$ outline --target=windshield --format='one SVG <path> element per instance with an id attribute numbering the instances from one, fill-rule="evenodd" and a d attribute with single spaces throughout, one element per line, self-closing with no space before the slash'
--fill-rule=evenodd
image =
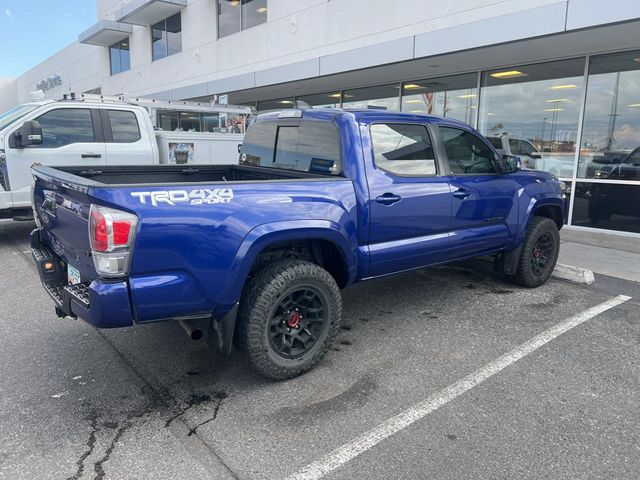
<path id="1" fill-rule="evenodd" d="M 22 116 L 26 115 L 36 109 L 39 105 L 26 104 L 24 105 L 20 105 L 11 109 L 0 115 L 0 130 L 2 130 L 14 122 Z"/>

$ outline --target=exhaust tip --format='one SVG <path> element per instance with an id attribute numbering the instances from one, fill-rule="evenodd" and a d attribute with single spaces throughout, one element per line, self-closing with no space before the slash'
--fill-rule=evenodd
<path id="1" fill-rule="evenodd" d="M 203 336 L 203 331 L 199 329 L 195 329 L 191 331 L 190 338 L 195 341 L 200 340 Z"/>

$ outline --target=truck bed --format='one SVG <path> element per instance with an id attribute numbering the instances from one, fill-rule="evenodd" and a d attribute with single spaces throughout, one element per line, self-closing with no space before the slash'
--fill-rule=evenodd
<path id="1" fill-rule="evenodd" d="M 327 175 L 282 169 L 240 165 L 200 165 L 196 166 L 182 165 L 149 165 L 147 166 L 108 166 L 94 169 L 85 167 L 56 167 L 57 175 L 63 172 L 74 176 L 74 182 L 89 185 L 95 185 L 102 184 L 114 187 L 138 185 L 161 186 L 186 184 L 230 182 L 259 182 L 283 180 L 341 179 L 333 175 Z M 86 182 L 78 182 L 78 177 L 85 178 Z"/>

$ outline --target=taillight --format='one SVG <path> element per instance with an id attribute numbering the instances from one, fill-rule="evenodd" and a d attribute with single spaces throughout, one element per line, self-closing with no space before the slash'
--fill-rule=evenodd
<path id="1" fill-rule="evenodd" d="M 92 254 L 95 268 L 98 274 L 108 277 L 124 276 L 128 273 L 131 249 L 138 219 L 135 215 L 110 208 L 95 205 L 91 205 L 89 220 L 89 231 Z"/>

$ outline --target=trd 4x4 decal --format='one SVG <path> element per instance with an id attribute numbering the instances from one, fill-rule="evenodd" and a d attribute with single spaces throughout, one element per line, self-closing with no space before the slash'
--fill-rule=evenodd
<path id="1" fill-rule="evenodd" d="M 132 192 L 131 196 L 139 199 L 142 204 L 150 204 L 157 207 L 159 203 L 163 203 L 174 206 L 180 203 L 188 203 L 192 205 L 230 203 L 233 198 L 233 190 L 229 188 L 205 189 L 194 189 L 189 191 L 183 190 L 161 190 L 149 192 Z"/>

